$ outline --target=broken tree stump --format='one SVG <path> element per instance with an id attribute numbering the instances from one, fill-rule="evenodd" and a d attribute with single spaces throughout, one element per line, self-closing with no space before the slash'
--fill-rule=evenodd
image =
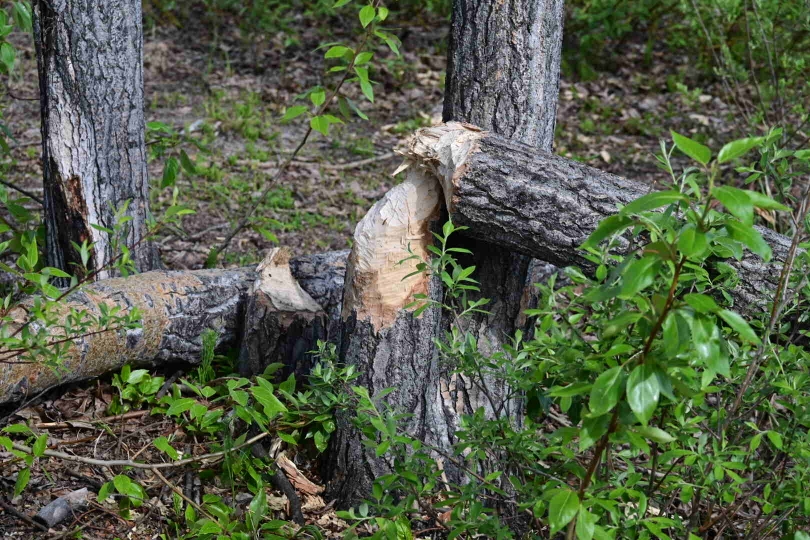
<path id="1" fill-rule="evenodd" d="M 257 277 L 248 294 L 239 358 L 239 373 L 244 376 L 259 374 L 270 364 L 282 362 L 285 366 L 284 375 L 294 373 L 300 377 L 309 373 L 312 361 L 311 351 L 315 349 L 318 339 L 326 339 L 327 317 L 319 304 L 303 290 L 292 274 L 289 263 L 290 251 L 286 248 L 275 248 L 269 253 L 256 269 Z"/>
<path id="2" fill-rule="evenodd" d="M 443 369 L 433 337 L 441 323 L 441 310 L 434 306 L 428 307 L 418 318 L 405 308 L 417 294 L 435 294 L 439 287 L 438 278 L 419 273 L 406 277 L 417 270 L 418 260 L 401 261 L 409 256 L 409 251 L 421 258 L 428 259 L 427 247 L 433 243 L 432 230 L 441 217 L 441 189 L 434 176 L 414 167 L 402 183 L 391 189 L 366 215 L 357 225 L 347 270 L 342 316 L 343 324 L 340 349 L 341 361 L 356 366 L 360 377 L 355 383 L 366 388 L 372 397 L 385 388 L 394 388 L 385 401 L 400 410 L 412 413 L 413 417 L 403 421 L 409 433 L 426 441 L 444 446 L 455 430 L 444 409 L 454 407 L 452 400 L 442 400 Z M 337 428 L 330 443 L 330 455 L 327 460 L 328 496 L 348 505 L 358 501 L 370 491 L 373 480 L 380 475 L 389 473 L 391 465 L 362 443 L 362 436 L 352 424 L 349 413 L 337 416 Z"/>

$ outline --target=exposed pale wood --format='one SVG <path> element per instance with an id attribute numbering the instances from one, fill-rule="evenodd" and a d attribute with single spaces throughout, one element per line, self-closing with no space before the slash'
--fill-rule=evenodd
<path id="1" fill-rule="evenodd" d="M 404 421 L 404 426 L 416 436 L 435 444 L 446 445 L 456 427 L 447 421 L 455 416 L 447 413 L 455 407 L 451 400 L 442 400 L 441 389 L 442 372 L 446 368 L 440 364 L 433 337 L 440 326 L 441 311 L 434 307 L 428 308 L 417 318 L 406 307 L 418 293 L 433 295 L 439 290 L 438 279 L 420 273 L 403 280 L 406 275 L 415 271 L 419 260 L 400 261 L 408 256 L 408 249 L 424 258 L 432 241 L 431 230 L 440 218 L 441 189 L 433 176 L 413 167 L 402 183 L 396 186 L 370 210 L 357 226 L 347 272 L 340 353 L 342 361 L 357 367 L 360 377 L 355 383 L 366 387 L 373 396 L 385 388 L 395 389 L 386 399 L 392 406 L 415 415 Z M 328 498 L 337 498 L 343 505 L 355 502 L 368 493 L 375 478 L 390 471 L 391 463 L 375 457 L 374 452 L 362 444 L 362 437 L 352 425 L 349 415 L 339 415 L 327 462 Z"/>
<path id="2" fill-rule="evenodd" d="M 282 453 L 276 459 L 276 463 L 287 477 L 294 488 L 301 494 L 309 496 L 314 496 L 323 492 L 324 488 L 314 483 L 304 476 L 294 463 Z"/>
<path id="3" fill-rule="evenodd" d="M 433 177 L 415 169 L 408 176 L 405 181 L 388 192 L 381 201 L 374 205 L 356 227 L 353 239 L 354 243 L 349 259 L 342 312 L 344 320 L 354 315 L 358 320 L 368 320 L 377 331 L 391 326 L 405 305 L 411 302 L 416 294 L 426 294 L 428 286 L 427 280 L 423 274 L 408 276 L 416 271 L 417 264 L 428 257 L 427 246 L 433 243 L 430 227 L 439 217 L 439 204 L 440 188 Z M 409 250 L 418 258 L 399 263 L 409 257 Z"/>

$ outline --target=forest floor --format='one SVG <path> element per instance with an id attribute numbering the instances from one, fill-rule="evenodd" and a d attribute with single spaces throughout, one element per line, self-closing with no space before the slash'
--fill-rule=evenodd
<path id="1" fill-rule="evenodd" d="M 146 121 L 162 122 L 199 139 L 206 151 L 189 148 L 201 174 L 179 179 L 180 200 L 197 212 L 184 221 L 184 231 L 166 231 L 158 238 L 164 262 L 169 269 L 201 269 L 211 247 L 220 243 L 231 226 L 240 219 L 277 167 L 280 159 L 296 145 L 305 131 L 301 122 L 283 125 L 278 120 L 294 97 L 322 80 L 321 34 L 302 19 L 294 27 L 297 44 L 285 48 L 283 42 L 291 36 L 280 33 L 260 46 L 251 45 L 235 30 L 223 30 L 215 41 L 209 30 L 190 20 L 184 28 L 158 27 L 146 31 L 145 49 Z M 370 121 L 355 120 L 337 128 L 330 138 L 315 136 L 257 211 L 257 227 L 236 236 L 220 265 L 254 265 L 270 247 L 281 244 L 300 254 L 347 247 L 356 222 L 398 179 L 391 175 L 400 162 L 394 152 L 415 129 L 440 121 L 446 50 L 447 21 L 430 20 L 401 26 L 402 59 L 380 49 L 380 68 L 375 74 L 377 103 L 362 105 Z M 719 83 L 697 84 L 688 58 L 657 50 L 646 56 L 643 43 L 624 43 L 613 70 L 590 81 L 574 80 L 562 74 L 555 151 L 605 170 L 650 183 L 667 181 L 653 156 L 672 128 L 716 148 L 733 137 L 733 108 L 723 100 Z M 100 459 L 132 458 L 160 460 L 151 442 L 156 436 L 172 434 L 177 428 L 168 417 L 143 415 L 126 421 L 105 419 L 114 390 L 104 379 L 15 413 L 48 434 L 52 449 Z M 13 184 L 41 195 L 40 135 L 35 60 L 30 38 L 19 37 L 20 69 L 12 76 L 4 120 L 16 139 L 10 159 L 0 163 L 0 172 Z M 84 538 L 153 538 L 162 527 L 159 504 L 146 504 L 127 521 L 93 499 L 85 514 L 46 535 L 7 511 L 0 511 L 0 530 L 4 538 L 49 537 L 81 526 Z M 28 489 L 20 497 L 5 503 L 30 516 L 56 496 L 81 487 L 97 488 L 111 476 L 106 469 L 53 460 L 36 462 Z M 307 518 L 338 535 L 344 526 L 319 496 L 304 502 Z M 7 453 L 0 455 L 3 491 L 9 493 L 22 463 Z M 218 485 L 206 489 L 223 494 L 232 505 L 246 505 L 250 498 Z M 153 188 L 153 206 L 158 214 L 168 195 Z M 163 162 L 155 158 L 150 165 L 151 179 L 161 179 Z M 270 506 L 284 518 L 286 502 L 278 497 Z M 145 473 L 139 476 L 144 486 L 159 486 L 159 480 Z M 318 483 L 317 475 L 301 463 L 306 475 Z M 181 485 L 182 474 L 167 479 Z"/>

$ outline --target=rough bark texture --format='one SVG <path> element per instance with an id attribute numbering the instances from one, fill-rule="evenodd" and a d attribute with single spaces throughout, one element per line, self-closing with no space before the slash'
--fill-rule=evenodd
<path id="1" fill-rule="evenodd" d="M 72 308 L 86 309 L 93 314 L 99 313 L 99 304 L 116 305 L 126 309 L 137 307 L 143 312 L 142 329 L 126 332 L 109 332 L 77 340 L 63 359 L 65 364 L 57 371 L 35 364 L 16 364 L 0 363 L 0 405 L 21 400 L 53 386 L 93 377 L 119 368 L 125 364 L 154 365 L 168 361 L 179 361 L 195 364 L 200 361 L 201 335 L 206 328 L 217 330 L 219 347 L 237 346 L 241 334 L 248 293 L 256 281 L 257 273 L 252 267 L 232 270 L 206 270 L 186 272 L 152 272 L 97 282 L 70 296 L 62 309 L 65 314 Z M 342 289 L 347 252 L 343 251 L 300 257 L 290 261 L 294 277 L 300 280 L 303 290 L 318 302 L 328 315 L 339 317 L 340 303 L 335 300 Z M 309 317 L 314 307 L 310 304 L 302 317 Z M 19 321 L 25 321 L 24 315 L 20 312 Z M 317 275 L 306 272 L 317 271 Z"/>
<path id="2" fill-rule="evenodd" d="M 344 298 L 340 356 L 345 363 L 357 366 L 360 377 L 357 383 L 368 389 L 372 397 L 388 387 L 395 390 L 386 397 L 386 402 L 398 410 L 414 414 L 404 425 L 409 433 L 430 443 L 445 447 L 455 429 L 451 390 L 442 377 L 443 371 L 433 339 L 440 328 L 441 312 L 436 308 L 428 308 L 417 318 L 404 307 L 413 301 L 415 294 L 435 295 L 440 289 L 439 281 L 422 273 L 404 278 L 416 269 L 417 259 L 397 264 L 407 257 L 409 249 L 421 258 L 427 258 L 427 246 L 432 243 L 432 231 L 440 216 L 441 198 L 440 188 L 435 178 L 414 168 L 403 183 L 394 188 L 370 210 L 357 226 L 348 265 Z M 327 458 L 328 497 L 338 499 L 342 505 L 350 505 L 368 494 L 375 478 L 391 471 L 391 464 L 363 445 L 361 436 L 351 423 L 350 415 L 340 415 L 330 448 L 331 455 Z"/>
<path id="3" fill-rule="evenodd" d="M 96 244 L 87 268 L 91 271 L 100 268 L 115 255 L 111 235 L 90 226 L 97 225 L 113 229 L 115 210 L 130 200 L 126 215 L 131 216 L 125 241 L 130 247 L 147 233 L 148 195 L 147 165 L 144 138 L 144 121 L 142 20 L 140 0 L 38 0 L 34 3 L 35 35 L 39 70 L 42 123 L 45 214 L 48 264 L 72 272 L 82 261 L 70 242 L 81 244 L 85 241 Z M 151 245 L 141 245 L 131 255 L 139 271 L 154 270 L 159 264 L 157 252 Z M 110 275 L 105 271 L 97 276 L 102 279 Z"/>
<path id="4" fill-rule="evenodd" d="M 510 139 L 547 151 L 552 149 L 558 97 L 564 9 L 564 0 L 507 0 L 500 2 L 485 0 L 455 0 L 448 56 L 447 81 L 443 114 L 445 121 L 467 122 Z M 466 266 L 474 266 L 481 290 L 479 297 L 491 299 L 487 307 L 490 315 L 477 315 L 465 322 L 465 330 L 475 336 L 482 351 L 495 352 L 520 328 L 528 330 L 523 312 L 532 305 L 528 302 L 534 289 L 531 278 L 544 264 L 489 239 L 455 240 L 474 254 L 469 260 L 460 260 Z M 467 391 L 471 408 L 491 407 L 478 388 L 469 387 Z M 508 412 L 519 422 L 521 406 L 514 404 Z M 502 392 L 495 387 L 495 381 L 490 381 L 491 392 L 498 400 Z"/>
<path id="5" fill-rule="evenodd" d="M 603 218 L 616 213 L 618 204 L 626 204 L 649 192 L 649 185 L 636 182 L 491 134 L 480 132 L 458 123 L 450 123 L 419 131 L 409 155 L 421 165 L 434 171 L 442 184 L 450 214 L 455 224 L 470 227 L 465 233 L 550 262 L 559 266 L 577 265 L 587 270 L 592 267 L 578 248 Z M 773 262 L 767 263 L 748 251 L 741 261 L 726 261 L 738 271 L 740 283 L 733 292 L 737 310 L 750 313 L 765 305 L 775 289 L 790 243 L 788 238 L 765 229 L 759 229 L 773 251 Z"/>
<path id="6" fill-rule="evenodd" d="M 310 371 L 313 358 L 309 353 L 315 349 L 317 340 L 326 338 L 327 319 L 319 304 L 301 288 L 292 275 L 289 264 L 290 254 L 287 248 L 272 249 L 256 270 L 258 275 L 248 295 L 239 359 L 239 372 L 245 376 L 262 373 L 267 366 L 274 363 L 281 363 L 286 366 L 283 376 L 294 373 L 298 376 L 306 376 Z"/>
<path id="7" fill-rule="evenodd" d="M 443 115 L 444 119 L 468 122 L 511 139 L 550 151 L 553 139 L 557 107 L 564 4 L 563 0 L 454 0 Z"/>

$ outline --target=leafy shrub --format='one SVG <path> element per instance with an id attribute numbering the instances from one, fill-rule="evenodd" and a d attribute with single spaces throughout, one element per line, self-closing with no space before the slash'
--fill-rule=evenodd
<path id="1" fill-rule="evenodd" d="M 807 315 L 801 308 L 810 292 L 806 278 L 810 255 L 801 251 L 784 266 L 782 283 L 768 313 L 734 311 L 733 292 L 739 276 L 722 260 L 751 251 L 768 262 L 771 249 L 753 225 L 755 213 L 787 212 L 787 206 L 758 193 L 718 184 L 719 169 L 757 146 L 766 149 L 781 137 L 775 131 L 765 138 L 739 140 L 726 145 L 713 160 L 709 148 L 673 132 L 674 147 L 662 146 L 661 165 L 672 177 L 671 189 L 643 196 L 603 221 L 584 245 L 593 278 L 577 268 L 566 269 L 562 280 L 540 285 L 540 303 L 530 314 L 538 318 L 532 339 L 517 333 L 511 344 L 493 355 L 482 354 L 475 337 L 456 328 L 440 346 L 446 361 L 476 385 L 500 380 L 528 401 L 524 422 L 482 409 L 464 418 L 451 454 L 429 447 L 396 428 L 402 412 L 388 409 L 358 387 L 358 425 L 377 454 L 393 456 L 393 472 L 378 478 L 368 503 L 341 516 L 374 531 L 373 538 L 389 538 L 406 527 L 415 507 L 452 537 L 464 535 L 506 539 L 530 532 L 547 538 L 563 532 L 567 538 L 701 538 L 726 532 L 747 538 L 788 537 L 805 538 L 800 528 L 810 515 L 810 499 L 804 489 L 810 473 L 810 376 L 810 355 L 797 338 L 806 334 Z M 482 302 L 468 300 L 472 268 L 463 268 L 443 246 L 432 262 L 424 261 L 421 271 L 442 273 L 449 290 L 444 306 L 457 312 L 479 310 Z M 669 158 L 676 147 L 697 164 L 676 175 Z M 807 234 L 806 203 L 793 222 L 794 243 Z M 810 162 L 804 154 L 782 151 L 795 170 L 809 170 Z M 463 472 L 463 483 L 447 483 L 443 473 L 449 465 Z M 439 239 L 442 247 L 456 229 L 449 223 Z M 753 519 L 737 514 L 744 505 L 753 509 Z"/>

